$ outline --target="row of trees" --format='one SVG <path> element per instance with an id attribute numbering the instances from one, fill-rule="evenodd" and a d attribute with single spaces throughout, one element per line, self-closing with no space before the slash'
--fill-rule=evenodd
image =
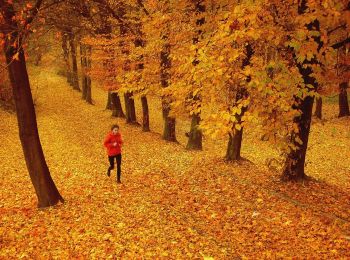
<path id="1" fill-rule="evenodd" d="M 164 121 L 163 139 L 176 142 L 175 116 L 186 114 L 192 118 L 191 128 L 188 134 L 187 149 L 202 149 L 202 133 L 215 137 L 229 135 L 226 160 L 239 160 L 244 127 L 258 124 L 262 126 L 264 139 L 273 139 L 279 146 L 286 159 L 283 174 L 284 179 L 297 179 L 305 177 L 304 168 L 314 97 L 318 97 L 316 113 L 320 118 L 322 100 L 320 94 L 339 94 L 339 116 L 349 116 L 347 90 L 349 77 L 348 48 L 348 19 L 349 9 L 347 1 L 339 2 L 315 3 L 306 1 L 282 3 L 278 1 L 230 2 L 194 1 L 185 0 L 156 3 L 152 1 L 135 1 L 127 4 L 105 1 L 92 1 L 85 4 L 86 18 L 91 20 L 94 12 L 116 18 L 105 20 L 103 34 L 81 35 L 81 42 L 93 48 L 93 65 L 90 74 L 97 80 L 103 80 L 104 85 L 110 92 L 107 107 L 112 103 L 113 115 L 126 118 L 127 123 L 137 123 L 133 98 L 141 97 L 143 109 L 143 130 L 149 131 L 147 95 L 161 96 Z M 126 106 L 124 115 L 120 99 L 123 94 Z"/>
<path id="2" fill-rule="evenodd" d="M 239 160 L 243 130 L 252 125 L 261 127 L 265 139 L 275 140 L 285 157 L 283 175 L 285 180 L 296 180 L 305 177 L 304 168 L 314 97 L 322 93 L 333 93 L 339 89 L 344 105 L 348 80 L 348 59 L 347 50 L 350 7 L 348 1 L 325 1 L 321 3 L 305 0 L 297 1 L 221 1 L 217 3 L 205 0 L 156 1 L 148 0 L 137 0 L 128 2 L 103 0 L 88 0 L 12 1 L 0 0 L 0 38 L 4 49 L 16 106 L 21 141 L 28 169 L 39 199 L 39 207 L 54 205 L 62 199 L 50 176 L 42 151 L 37 130 L 35 115 L 25 63 L 23 44 L 31 33 L 35 33 L 35 26 L 44 26 L 39 23 L 44 20 L 46 27 L 54 27 L 60 32 L 67 79 L 74 89 L 82 91 L 82 97 L 91 104 L 91 78 L 102 83 L 108 91 L 109 99 L 107 107 L 112 103 L 113 115 L 126 118 L 127 123 L 136 124 L 134 98 L 141 98 L 143 114 L 142 126 L 144 131 L 149 131 L 149 121 L 147 95 L 159 95 L 162 99 L 164 126 L 163 139 L 175 142 L 176 116 L 185 114 L 191 117 L 191 128 L 188 134 L 187 149 L 202 149 L 202 133 L 212 136 L 229 135 L 226 160 Z M 80 45 L 81 83 L 79 81 L 77 49 Z M 120 99 L 123 95 L 125 103 L 125 115 L 122 109 Z"/>

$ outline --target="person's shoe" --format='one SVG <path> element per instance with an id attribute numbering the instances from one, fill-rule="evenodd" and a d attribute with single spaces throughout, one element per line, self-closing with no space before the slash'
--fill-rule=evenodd
<path id="1" fill-rule="evenodd" d="M 121 182 L 118 178 L 117 180 L 117 184 L 121 184 Z"/>
<path id="2" fill-rule="evenodd" d="M 107 172 L 107 176 L 110 177 L 110 171 L 112 170 L 108 169 Z"/>

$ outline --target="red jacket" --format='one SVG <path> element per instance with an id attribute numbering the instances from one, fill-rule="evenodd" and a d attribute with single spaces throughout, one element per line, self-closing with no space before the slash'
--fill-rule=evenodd
<path id="1" fill-rule="evenodd" d="M 107 149 L 108 156 L 113 156 L 117 155 L 121 153 L 121 146 L 123 142 L 121 138 L 121 134 L 119 133 L 118 132 L 115 136 L 111 131 L 106 137 L 104 143 L 104 145 Z"/>

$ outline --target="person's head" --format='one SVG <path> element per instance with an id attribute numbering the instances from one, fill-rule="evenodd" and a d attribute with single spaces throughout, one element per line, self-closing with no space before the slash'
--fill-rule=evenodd
<path id="1" fill-rule="evenodd" d="M 117 134 L 119 130 L 119 126 L 117 124 L 113 124 L 115 125 L 112 125 L 111 130 L 113 134 Z"/>

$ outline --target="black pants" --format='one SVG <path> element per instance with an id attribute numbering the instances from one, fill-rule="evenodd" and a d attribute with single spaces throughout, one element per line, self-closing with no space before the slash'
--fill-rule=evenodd
<path id="1" fill-rule="evenodd" d="M 112 156 L 108 156 L 110 164 L 109 170 L 115 169 L 114 168 L 114 159 L 116 159 L 117 165 L 117 180 L 120 180 L 121 174 L 121 158 L 122 158 L 121 154 L 117 154 L 119 155 Z"/>

